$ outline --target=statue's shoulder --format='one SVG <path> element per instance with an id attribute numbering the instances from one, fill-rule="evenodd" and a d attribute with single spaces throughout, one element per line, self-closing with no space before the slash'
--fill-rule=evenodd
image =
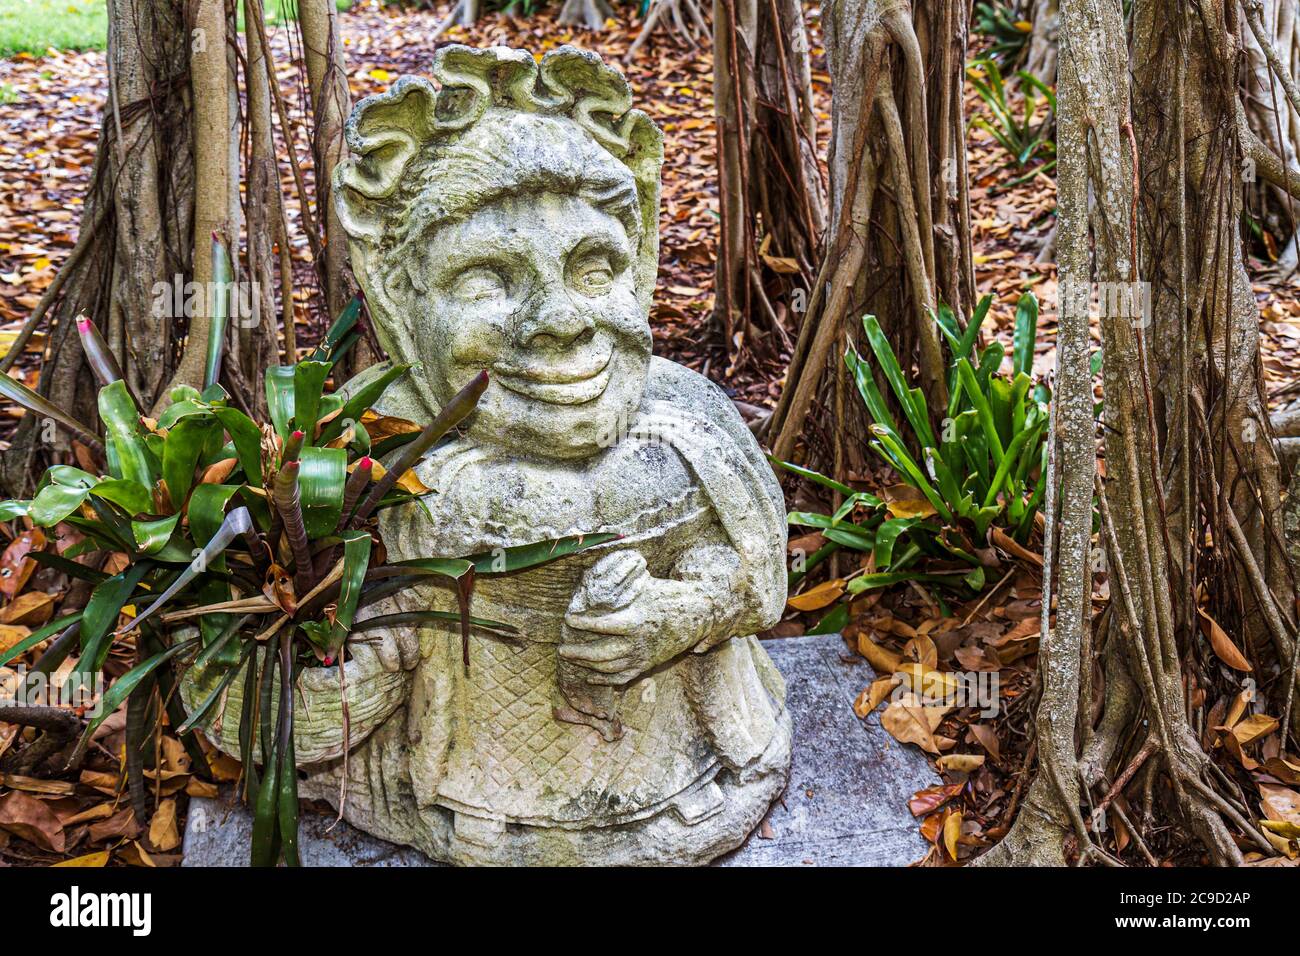
<path id="1" fill-rule="evenodd" d="M 713 448 L 724 453 L 719 457 L 713 456 L 706 445 L 703 452 L 734 473 L 747 474 L 773 505 L 784 516 L 783 501 L 780 487 L 761 447 L 730 398 L 722 388 L 699 373 L 666 359 L 655 356 L 651 360 L 642 410 L 668 408 L 673 416 L 690 421 L 703 421 L 714 427 L 709 431 L 722 440 L 725 447 L 714 444 Z M 692 460 L 691 467 L 698 472 L 704 462 Z M 681 450 L 685 450 L 690 443 L 684 443 Z"/>
<path id="2" fill-rule="evenodd" d="M 643 404 L 661 402 L 680 407 L 694 416 L 709 420 L 725 428 L 730 433 L 737 429 L 748 435 L 748 429 L 732 401 L 721 387 L 701 374 L 670 360 L 657 356 L 651 357 Z"/>

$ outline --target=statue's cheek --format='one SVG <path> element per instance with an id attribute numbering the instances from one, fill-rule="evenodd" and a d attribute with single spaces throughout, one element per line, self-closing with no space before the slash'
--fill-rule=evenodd
<path id="1" fill-rule="evenodd" d="M 648 319 L 643 311 L 633 288 L 630 283 L 625 287 L 618 288 L 605 297 L 601 311 L 605 324 L 624 338 L 635 342 L 644 349 L 650 349 L 651 337 Z"/>
<path id="2" fill-rule="evenodd" d="M 501 356 L 506 344 L 510 315 L 507 306 L 501 303 L 475 304 L 454 301 L 448 303 L 438 320 L 443 332 L 440 360 L 449 354 L 453 362 L 463 366 L 488 367 Z"/>

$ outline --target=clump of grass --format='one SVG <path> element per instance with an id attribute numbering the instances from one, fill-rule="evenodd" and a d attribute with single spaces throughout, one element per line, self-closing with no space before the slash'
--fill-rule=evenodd
<path id="1" fill-rule="evenodd" d="M 106 6 L 104 0 L 0 0 L 0 57 L 9 57 L 22 52 L 41 57 L 50 48 L 69 50 L 102 49 L 106 46 L 107 30 Z"/>

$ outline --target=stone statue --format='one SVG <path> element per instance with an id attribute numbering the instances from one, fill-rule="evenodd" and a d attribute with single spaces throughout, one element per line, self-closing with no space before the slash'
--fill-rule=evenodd
<path id="1" fill-rule="evenodd" d="M 758 446 L 722 390 L 690 370 L 652 356 L 648 313 L 657 271 L 661 136 L 645 114 L 632 110 L 626 80 L 592 53 L 565 46 L 537 60 L 526 51 L 448 46 L 438 52 L 432 70 L 442 89 L 411 76 L 357 105 L 346 130 L 353 156 L 336 173 L 336 202 L 377 333 L 393 360 L 420 364 L 385 396 L 382 413 L 425 422 L 480 369 L 488 368 L 492 383 L 459 437 L 430 454 L 416 472 L 431 492 L 423 504 L 385 511 L 379 530 L 391 560 L 470 554 L 578 534 L 618 533 L 619 539 L 516 575 L 478 579 L 471 614 L 515 626 L 517 640 L 473 631 L 465 667 L 458 625 L 383 632 L 376 643 L 358 645 L 345 669 L 351 737 L 344 745 L 337 671 L 313 667 L 303 675 L 296 742 L 305 795 L 343 804 L 345 818 L 364 830 L 451 863 L 598 864 L 702 863 L 741 844 L 786 784 L 792 739 L 783 680 L 753 634 L 777 621 L 786 598 L 782 494 Z M 402 593 L 368 612 L 457 608 L 452 590 L 434 585 Z M 237 716 L 218 731 L 227 748 L 237 735 Z"/>

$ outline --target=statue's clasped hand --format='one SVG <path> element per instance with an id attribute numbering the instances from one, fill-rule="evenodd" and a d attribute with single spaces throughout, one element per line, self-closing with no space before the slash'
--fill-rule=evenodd
<path id="1" fill-rule="evenodd" d="M 644 557 L 636 550 L 624 550 L 605 556 L 588 570 L 565 616 L 565 642 L 558 647 L 560 658 L 583 670 L 586 681 L 593 685 L 623 685 L 692 647 L 699 639 L 709 611 L 707 597 L 691 583 L 653 577 L 648 571 Z"/>

